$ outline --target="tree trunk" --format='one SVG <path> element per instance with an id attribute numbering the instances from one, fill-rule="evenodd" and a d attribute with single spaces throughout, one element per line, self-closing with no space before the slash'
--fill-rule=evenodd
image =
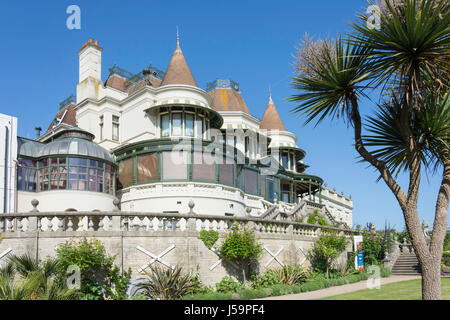
<path id="1" fill-rule="evenodd" d="M 355 148 L 361 156 L 379 171 L 381 176 L 396 198 L 402 210 L 404 217 L 406 226 L 409 234 L 417 257 L 422 267 L 422 298 L 425 300 L 441 300 L 440 268 L 443 246 L 443 241 L 446 233 L 447 225 L 447 216 L 449 204 L 450 192 L 450 161 L 446 155 L 444 162 L 443 178 L 436 203 L 436 210 L 430 247 L 427 244 L 421 228 L 417 207 L 421 173 L 421 164 L 414 141 L 411 138 L 411 134 L 407 124 L 404 124 L 406 131 L 402 133 L 410 144 L 409 149 L 410 153 L 409 156 L 412 161 L 409 167 L 410 171 L 409 180 L 408 196 L 405 195 L 402 189 L 395 180 L 384 162 L 377 159 L 374 155 L 367 151 L 362 141 L 361 132 L 361 119 L 358 108 L 357 99 L 353 96 L 352 103 L 352 117 L 354 128 Z M 402 120 L 406 121 L 404 116 Z"/>
<path id="2" fill-rule="evenodd" d="M 440 263 L 441 259 L 433 259 L 428 261 L 421 265 L 422 271 L 422 300 L 441 300 L 441 288 L 440 267 Z"/>

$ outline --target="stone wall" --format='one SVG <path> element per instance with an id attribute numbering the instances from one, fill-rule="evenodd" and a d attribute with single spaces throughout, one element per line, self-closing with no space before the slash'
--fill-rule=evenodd
<path id="1" fill-rule="evenodd" d="M 33 212 L 11 215 L 1 215 L 0 224 L 3 228 L 2 236 L 3 240 L 0 244 L 0 256 L 9 249 L 13 250 L 8 254 L 20 254 L 27 253 L 40 259 L 55 255 L 58 244 L 74 239 L 95 238 L 101 241 L 109 254 L 115 255 L 115 263 L 125 269 L 131 268 L 133 279 L 145 278 L 143 270 L 149 263 L 170 266 L 181 265 L 186 270 L 194 271 L 198 268 L 202 282 L 211 285 L 220 281 L 223 276 L 228 275 L 239 278 L 240 272 L 231 262 L 222 261 L 214 249 L 210 251 L 198 237 L 201 230 L 218 230 L 219 239 L 215 246 L 219 245 L 234 221 L 255 231 L 258 240 L 264 247 L 262 256 L 255 267 L 262 272 L 266 269 L 279 267 L 283 264 L 299 264 L 309 266 L 305 254 L 323 230 L 335 230 L 350 237 L 354 231 L 292 222 L 267 220 L 247 217 L 241 218 L 210 216 L 201 216 L 193 214 L 128 213 L 122 212 L 58 212 L 48 213 Z M 0 260 L 0 265 L 6 261 L 5 255 Z M 343 253 L 340 260 L 346 259 L 347 253 Z M 351 241 L 347 250 L 351 252 Z"/>

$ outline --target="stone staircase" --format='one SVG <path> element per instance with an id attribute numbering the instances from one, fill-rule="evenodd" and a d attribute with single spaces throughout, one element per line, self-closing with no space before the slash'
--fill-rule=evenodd
<path id="1" fill-rule="evenodd" d="M 414 253 L 406 252 L 408 253 L 401 253 L 395 263 L 392 269 L 392 274 L 395 275 L 420 275 L 421 273 L 419 261 Z"/>

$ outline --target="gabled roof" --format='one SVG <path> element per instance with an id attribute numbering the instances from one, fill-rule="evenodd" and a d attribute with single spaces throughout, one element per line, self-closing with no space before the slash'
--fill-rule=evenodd
<path id="1" fill-rule="evenodd" d="M 260 129 L 271 130 L 287 131 L 274 104 L 272 99 L 270 95 L 269 97 L 269 101 L 265 110 L 262 121 L 260 125 Z"/>
<path id="2" fill-rule="evenodd" d="M 177 34 L 177 45 L 169 64 L 166 71 L 163 79 L 160 86 L 175 84 L 183 84 L 198 87 L 198 86 L 188 66 L 185 58 L 181 50 L 179 43 L 179 38 Z"/>

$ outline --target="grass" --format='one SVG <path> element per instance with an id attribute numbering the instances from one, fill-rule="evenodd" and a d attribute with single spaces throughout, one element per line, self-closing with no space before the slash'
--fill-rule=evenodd
<path id="1" fill-rule="evenodd" d="M 412 280 L 393 283 L 382 285 L 380 289 L 367 289 L 320 299 L 323 300 L 421 300 L 421 279 L 416 280 Z M 441 293 L 442 300 L 450 300 L 450 278 L 441 278 L 441 284 L 442 288 Z"/>

